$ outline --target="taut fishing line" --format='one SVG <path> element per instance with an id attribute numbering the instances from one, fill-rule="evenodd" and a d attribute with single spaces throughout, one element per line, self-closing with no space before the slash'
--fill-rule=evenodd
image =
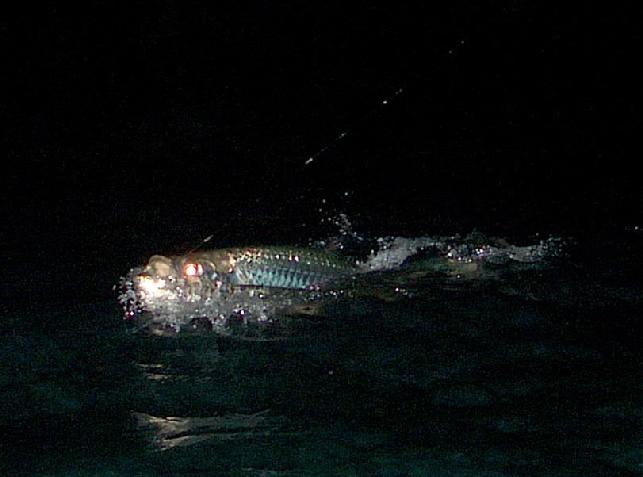
<path id="1" fill-rule="evenodd" d="M 390 94 L 378 100 L 377 104 L 370 109 L 359 118 L 331 139 L 313 154 L 308 156 L 302 163 L 304 168 L 310 170 L 310 166 L 319 162 L 319 157 L 335 147 L 342 141 L 362 125 L 389 105 L 399 97 L 407 92 L 407 88 L 400 86 Z M 199 242 L 188 253 L 194 252 L 198 250 L 212 239 L 215 234 L 211 234 Z M 450 48 L 446 52 L 449 57 L 453 57 L 456 52 L 456 48 L 464 45 L 465 41 L 460 39 L 455 47 Z M 346 191 L 343 196 L 349 196 Z M 327 202 L 323 198 L 322 203 Z"/>

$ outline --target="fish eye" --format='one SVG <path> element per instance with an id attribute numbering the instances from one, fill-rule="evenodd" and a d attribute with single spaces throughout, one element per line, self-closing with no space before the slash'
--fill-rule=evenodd
<path id="1" fill-rule="evenodd" d="M 186 263 L 183 268 L 183 272 L 186 277 L 198 277 L 202 276 L 204 271 L 202 265 L 198 263 Z"/>

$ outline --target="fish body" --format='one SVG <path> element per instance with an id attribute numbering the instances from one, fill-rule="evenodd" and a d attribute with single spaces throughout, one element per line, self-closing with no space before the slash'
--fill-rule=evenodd
<path id="1" fill-rule="evenodd" d="M 356 262 L 333 252 L 321 249 L 271 246 L 267 247 L 243 247 L 224 249 L 204 250 L 176 256 L 153 255 L 143 267 L 132 269 L 128 275 L 122 279 L 119 299 L 124 309 L 126 318 L 146 317 L 157 323 L 177 330 L 203 318 L 214 327 L 224 328 L 229 316 L 240 315 L 257 320 L 265 320 L 284 309 L 288 309 L 314 299 L 315 294 L 359 271 Z"/>
<path id="2" fill-rule="evenodd" d="M 231 254 L 232 270 L 232 285 L 238 285 L 272 287 L 295 289 L 307 289 L 320 287 L 339 278 L 354 272 L 356 268 L 349 261 L 334 253 L 308 249 L 299 250 L 288 248 L 255 248 L 238 250 Z"/>
<path id="3" fill-rule="evenodd" d="M 320 287 L 332 281 L 357 271 L 355 264 L 344 257 L 329 251 L 303 248 L 283 247 L 245 247 L 240 248 L 209 250 L 174 257 L 152 256 L 144 269 L 143 275 L 154 278 L 187 280 L 188 283 L 205 282 L 218 282 L 222 285 L 296 289 L 308 289 Z"/>
<path id="4" fill-rule="evenodd" d="M 499 242 L 449 238 L 436 239 L 429 237 L 378 239 L 378 250 L 361 262 L 325 249 L 272 246 L 238 247 L 226 249 L 201 250 L 175 256 L 153 255 L 146 265 L 132 269 L 121 281 L 119 299 L 127 318 L 151 317 L 151 322 L 177 329 L 203 319 L 215 329 L 226 332 L 228 318 L 241 315 L 244 322 L 267 321 L 284 311 L 288 312 L 301 305 L 307 306 L 325 297 L 342 295 L 348 290 L 355 297 L 356 275 L 399 269 L 409 258 L 421 250 L 428 251 L 414 263 L 423 274 L 439 273 L 471 278 L 484 277 L 482 265 L 489 263 L 493 265 L 488 273 L 492 273 L 503 264 L 520 263 L 537 263 L 547 259 L 560 257 L 563 249 L 559 239 L 551 238 L 536 245 L 519 247 Z M 378 288 L 372 284 L 363 289 L 370 293 L 377 293 Z M 398 294 L 399 287 L 393 285 L 393 290 Z"/>

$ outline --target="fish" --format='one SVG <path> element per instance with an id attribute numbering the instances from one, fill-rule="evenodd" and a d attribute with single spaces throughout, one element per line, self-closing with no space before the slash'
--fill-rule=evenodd
<path id="1" fill-rule="evenodd" d="M 357 271 L 356 263 L 334 252 L 320 249 L 284 247 L 249 247 L 201 251 L 180 256 L 168 257 L 156 255 L 151 257 L 142 274 L 163 278 L 173 277 L 178 278 L 183 277 L 191 283 L 201 282 L 212 285 L 218 282 L 228 286 L 248 286 L 295 289 L 305 289 L 318 288 L 335 279 Z"/>
<path id="2" fill-rule="evenodd" d="M 311 300 L 328 287 L 361 271 L 358 262 L 331 250 L 301 247 L 275 246 L 252 246 L 196 251 L 174 256 L 153 255 L 144 266 L 131 269 L 129 274 L 122 278 L 119 298 L 127 319 L 139 319 L 146 316 L 156 322 L 178 329 L 196 321 L 205 321 L 213 327 L 224 327 L 231 315 L 239 315 L 265 321 L 276 314 L 277 310 L 296 306 Z"/>
<path id="3" fill-rule="evenodd" d="M 378 239 L 378 247 L 364 261 L 349 257 L 335 250 L 310 247 L 280 246 L 253 246 L 191 251 L 181 255 L 153 255 L 144 266 L 132 268 L 128 274 L 121 278 L 119 300 L 127 320 L 141 319 L 177 330 L 195 323 L 202 323 L 221 332 L 226 332 L 231 317 L 241 317 L 244 322 L 267 322 L 286 310 L 301 310 L 326 297 L 346 293 L 356 296 L 362 293 L 381 293 L 381 287 L 374 286 L 379 279 L 377 273 L 370 275 L 373 281 L 356 292 L 357 275 L 398 270 L 412 257 L 423 251 L 416 260 L 415 276 L 439 273 L 461 279 L 476 279 L 495 275 L 502 265 L 541 263 L 564 254 L 563 241 L 553 237 L 534 245 L 514 246 L 502 241 L 475 236 L 462 239 L 455 237 L 440 238 L 424 237 L 409 238 L 397 237 Z M 396 296 L 400 287 L 394 286 Z M 487 262 L 491 268 L 483 267 Z"/>

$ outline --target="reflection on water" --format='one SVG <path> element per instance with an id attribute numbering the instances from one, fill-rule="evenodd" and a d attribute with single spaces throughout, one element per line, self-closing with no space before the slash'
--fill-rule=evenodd
<path id="1" fill-rule="evenodd" d="M 112 305 L 83 306 L 54 315 L 31 314 L 7 319 L 14 332 L 1 337 L 2 378 L 3 458 L 13 473 L 60 476 L 199 475 L 300 475 L 569 476 L 640 475 L 643 471 L 643 385 L 641 379 L 641 312 L 640 249 L 631 244 L 620 245 L 620 259 L 600 247 L 579 255 L 585 259 L 550 267 L 518 266 L 477 270 L 470 276 L 425 266 L 433 257 L 420 257 L 403 269 L 360 276 L 350 294 L 333 299 L 315 314 L 294 314 L 283 319 L 281 340 L 253 341 L 209 334 L 162 336 L 126 333 Z"/>
<path id="2" fill-rule="evenodd" d="M 137 421 L 138 428 L 144 431 L 148 431 L 153 443 L 162 450 L 173 448 L 179 446 L 188 446 L 212 439 L 223 440 L 240 440 L 250 438 L 264 437 L 268 438 L 283 426 L 284 419 L 270 417 L 267 410 L 247 415 L 241 414 L 231 414 L 213 417 L 158 417 L 143 413 L 133 413 Z"/>

